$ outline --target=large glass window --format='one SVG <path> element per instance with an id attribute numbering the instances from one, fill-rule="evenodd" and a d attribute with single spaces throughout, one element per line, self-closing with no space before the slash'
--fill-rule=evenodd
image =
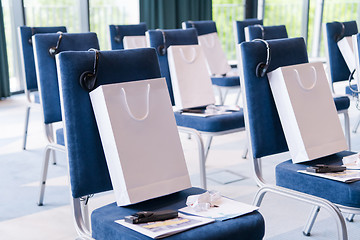
<path id="1" fill-rule="evenodd" d="M 66 26 L 68 32 L 80 32 L 80 23 L 79 18 L 80 14 L 78 8 L 78 1 L 70 0 L 24 0 L 24 5 L 26 25 L 39 27 L 40 26 Z"/>
<path id="2" fill-rule="evenodd" d="M 103 50 L 110 50 L 109 29 L 109 25 L 114 24 L 118 25 L 123 24 L 135 24 L 139 23 L 139 1 L 119 0 L 89 0 L 90 8 L 90 31 L 97 33 L 99 40 L 100 48 Z"/>
<path id="3" fill-rule="evenodd" d="M 235 40 L 233 26 L 233 22 L 237 20 L 243 20 L 245 15 L 244 12 L 244 8 L 245 0 L 213 0 L 213 19 L 216 23 L 219 37 L 222 43 L 223 48 L 226 53 L 228 60 L 235 60 L 236 58 Z"/>

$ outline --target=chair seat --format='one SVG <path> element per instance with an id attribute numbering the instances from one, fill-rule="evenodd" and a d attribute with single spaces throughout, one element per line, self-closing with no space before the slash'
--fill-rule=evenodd
<path id="1" fill-rule="evenodd" d="M 245 128 L 243 110 L 241 109 L 240 111 L 229 114 L 218 115 L 206 117 L 192 116 L 182 114 L 178 112 L 174 112 L 177 125 L 178 126 L 193 128 L 199 131 L 208 132 L 218 132 L 223 131 L 240 128 Z"/>
<path id="2" fill-rule="evenodd" d="M 348 96 L 340 96 L 338 97 L 334 97 L 334 100 L 337 111 L 345 110 L 349 108 L 350 104 L 350 100 Z"/>
<path id="3" fill-rule="evenodd" d="M 204 192 L 205 190 L 197 188 L 191 188 L 166 196 L 150 200 L 129 206 L 123 207 L 117 207 L 116 202 L 97 209 L 93 211 L 91 216 L 92 232 L 92 237 L 98 240 L 104 239 L 108 240 L 123 239 L 129 240 L 134 239 L 152 239 L 148 237 L 114 222 L 116 220 L 122 219 L 126 216 L 131 215 L 139 211 L 145 210 L 149 211 L 171 209 L 176 210 L 186 206 L 186 200 L 188 195 L 200 194 Z M 221 222 L 219 221 L 185 231 L 171 236 L 165 239 L 202 239 L 206 240 L 215 239 L 243 239 L 249 240 L 262 239 L 264 235 L 264 220 L 262 216 L 259 212 L 255 211 L 253 212 L 236 218 Z"/>
<path id="4" fill-rule="evenodd" d="M 360 182 L 349 183 L 345 183 L 296 172 L 299 170 L 305 170 L 309 166 L 322 163 L 325 164 L 342 165 L 342 157 L 352 154 L 354 152 L 344 151 L 339 153 L 308 162 L 297 164 L 293 164 L 291 160 L 280 163 L 276 168 L 276 184 L 279 186 L 316 196 L 326 199 L 334 203 L 350 207 L 360 207 Z"/>
<path id="5" fill-rule="evenodd" d="M 64 133 L 63 128 L 60 128 L 56 130 L 56 143 L 60 145 L 65 146 L 64 137 Z"/>
<path id="6" fill-rule="evenodd" d="M 240 86 L 240 80 L 239 76 L 233 76 L 229 77 L 211 77 L 212 83 L 214 85 L 215 85 L 223 87 L 229 87 Z"/>
<path id="7" fill-rule="evenodd" d="M 345 90 L 346 94 L 353 96 L 354 96 L 358 95 L 352 91 L 351 91 L 349 86 L 346 86 Z M 358 89 L 358 88 L 356 84 L 352 84 L 351 87 L 353 90 L 357 91 Z"/>

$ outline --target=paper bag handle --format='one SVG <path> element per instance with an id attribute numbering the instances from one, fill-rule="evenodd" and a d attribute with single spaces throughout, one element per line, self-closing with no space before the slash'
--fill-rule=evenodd
<path id="1" fill-rule="evenodd" d="M 189 63 L 189 64 L 194 62 L 196 58 L 196 50 L 193 46 L 191 49 L 192 50 L 192 54 L 190 58 L 191 59 L 186 58 L 186 57 L 182 48 L 179 49 L 182 59 L 186 62 Z"/>
<path id="2" fill-rule="evenodd" d="M 150 84 L 148 84 L 147 87 L 147 93 L 146 110 L 146 114 L 142 117 L 139 118 L 134 116 L 129 107 L 127 100 L 126 92 L 124 88 L 121 88 L 124 98 L 124 99 L 126 110 L 130 116 L 132 118 L 137 121 L 142 121 L 146 119 L 148 117 L 149 113 L 149 108 L 150 88 Z"/>
<path id="3" fill-rule="evenodd" d="M 317 82 L 317 74 L 316 70 L 314 66 L 311 66 L 312 71 L 313 69 L 314 75 L 314 80 L 313 84 L 309 87 L 305 87 L 302 82 L 300 78 L 299 71 L 298 73 L 297 69 L 294 69 L 295 72 L 297 77 L 296 78 L 298 82 L 301 87 L 302 88 L 307 91 L 308 91 L 312 90 L 315 86 Z"/>
<path id="4" fill-rule="evenodd" d="M 214 48 L 215 44 L 215 40 L 213 35 L 208 35 L 208 38 L 205 37 L 204 40 L 204 42 L 207 48 Z M 210 38 L 211 38 L 211 42 L 209 43 Z"/>

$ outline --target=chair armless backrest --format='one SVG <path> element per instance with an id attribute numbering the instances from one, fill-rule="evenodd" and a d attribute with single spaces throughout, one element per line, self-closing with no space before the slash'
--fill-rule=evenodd
<path id="1" fill-rule="evenodd" d="M 206 20 L 202 21 L 187 21 L 182 23 L 183 30 L 184 29 L 195 28 L 197 31 L 197 33 L 199 36 L 211 33 L 217 32 L 216 24 L 214 21 L 210 20 Z"/>
<path id="2" fill-rule="evenodd" d="M 236 21 L 234 22 L 234 26 L 235 34 L 236 44 L 239 44 L 245 41 L 245 33 L 244 29 L 249 26 L 256 25 L 263 25 L 263 20 L 261 20 L 253 18 L 254 19 L 246 19 L 242 21 Z"/>
<path id="3" fill-rule="evenodd" d="M 266 62 L 267 52 L 265 44 L 259 41 L 244 42 L 240 45 L 242 68 L 244 89 L 245 93 L 245 104 L 246 108 L 245 115 L 247 122 L 247 130 L 250 134 L 250 139 L 253 157 L 258 158 L 288 151 L 287 145 L 280 121 L 268 80 L 267 75 L 259 79 L 256 75 L 256 67 L 261 62 Z M 271 51 L 271 61 L 268 72 L 272 71 L 279 67 L 296 64 L 307 63 L 308 61 L 306 46 L 303 38 L 294 38 L 290 39 L 268 40 Z"/>
<path id="4" fill-rule="evenodd" d="M 80 86 L 79 81 L 79 76 L 84 72 L 93 70 L 95 55 L 94 51 L 86 52 L 73 52 L 72 51 L 59 53 L 57 57 L 57 65 L 59 78 L 62 110 L 64 122 L 65 136 L 65 145 L 67 149 L 69 163 L 72 197 L 76 198 L 113 189 L 111 183 L 101 141 L 91 103 L 89 93 Z M 161 77 L 160 73 L 158 60 L 154 49 L 148 48 L 144 49 L 118 50 L 100 52 L 96 86 L 107 84 L 157 78 Z"/>
<path id="5" fill-rule="evenodd" d="M 161 30 L 164 32 L 164 36 L 161 31 L 157 30 L 150 30 L 145 33 L 147 37 L 151 47 L 155 48 L 158 55 L 160 66 L 161 75 L 166 78 L 167 85 L 172 105 L 175 105 L 174 99 L 171 80 L 169 67 L 168 63 L 168 59 L 167 50 L 163 56 L 159 51 L 159 47 L 164 45 L 164 39 L 165 37 L 165 47 L 167 48 L 172 45 L 194 45 L 198 44 L 196 29 L 189 29 L 185 30 L 179 29 L 175 29 L 173 30 Z"/>
<path id="6" fill-rule="evenodd" d="M 344 30 L 341 23 L 337 22 L 326 23 L 325 27 L 326 29 L 326 34 L 325 39 L 327 47 L 327 52 L 328 62 L 330 70 L 331 81 L 332 83 L 340 81 L 348 80 L 350 72 L 342 55 L 339 49 L 337 44 L 337 40 L 343 31 L 343 36 L 350 36 L 359 32 L 357 26 L 356 21 L 350 21 L 348 22 L 343 22 Z"/>
<path id="7" fill-rule="evenodd" d="M 49 54 L 49 49 L 56 46 L 60 35 L 56 33 L 51 33 L 49 34 L 36 34 L 33 38 L 35 62 L 41 103 L 44 117 L 44 123 L 47 124 L 57 122 L 62 120 L 61 113 L 59 91 L 56 67 L 55 58 Z M 91 48 L 99 49 L 99 45 L 96 33 L 64 33 L 58 49 L 60 52 L 65 51 L 85 51 Z"/>
<path id="8" fill-rule="evenodd" d="M 248 33 L 249 41 L 251 41 L 255 39 L 261 39 L 268 40 L 284 38 L 288 38 L 287 30 L 285 25 L 280 25 L 276 26 L 263 26 L 262 28 L 259 26 L 248 26 L 247 29 Z"/>
<path id="9" fill-rule="evenodd" d="M 139 23 L 141 24 L 127 25 L 109 25 L 110 41 L 112 50 L 120 49 L 124 49 L 123 40 L 124 36 L 145 36 L 145 31 L 146 33 L 147 29 L 146 23 Z"/>
<path id="10" fill-rule="evenodd" d="M 22 56 L 22 65 L 24 74 L 25 84 L 25 90 L 33 91 L 38 89 L 34 59 L 32 37 L 34 34 L 47 33 L 55 33 L 60 31 L 64 33 L 67 32 L 66 27 L 61 26 L 57 27 L 34 27 L 20 26 L 18 30 L 20 42 L 20 49 Z"/>

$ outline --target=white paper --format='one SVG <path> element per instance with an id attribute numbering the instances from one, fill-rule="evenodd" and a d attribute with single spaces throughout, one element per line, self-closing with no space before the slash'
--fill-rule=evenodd
<path id="1" fill-rule="evenodd" d="M 254 211 L 260 208 L 247 204 L 233 200 L 223 197 L 222 197 L 220 201 L 218 201 L 216 207 L 212 207 L 206 211 L 197 212 L 193 208 L 189 207 L 185 207 L 181 209 L 178 210 L 180 211 L 189 214 L 197 215 L 198 216 L 211 218 L 217 220 L 222 221 L 240 216 Z"/>
<path id="2" fill-rule="evenodd" d="M 354 52 L 352 36 L 347 36 L 349 37 L 345 37 L 338 41 L 337 44 L 342 55 L 351 73 L 356 67 L 355 58 Z"/>
<path id="3" fill-rule="evenodd" d="M 158 239 L 166 237 L 198 226 L 205 225 L 215 221 L 212 219 L 199 217 L 186 215 L 180 213 L 178 218 L 161 221 L 147 223 L 137 224 L 133 224 L 125 222 L 125 220 L 116 220 L 115 222 L 131 229 L 145 235 L 155 239 Z"/>
<path id="4" fill-rule="evenodd" d="M 318 173 L 308 172 L 305 170 L 300 170 L 297 172 L 324 178 L 347 183 L 351 183 L 360 180 L 360 171 L 356 170 L 346 170 L 341 172 L 327 173 Z"/>
<path id="5" fill-rule="evenodd" d="M 345 165 L 347 169 L 360 170 L 360 162 L 359 153 L 355 153 L 357 154 L 350 155 L 345 157 L 344 156 L 342 160 L 344 167 Z"/>
<path id="6" fill-rule="evenodd" d="M 123 39 L 124 50 L 125 49 L 129 49 L 146 48 L 147 46 L 147 44 L 145 35 L 143 36 L 125 36 Z"/>

